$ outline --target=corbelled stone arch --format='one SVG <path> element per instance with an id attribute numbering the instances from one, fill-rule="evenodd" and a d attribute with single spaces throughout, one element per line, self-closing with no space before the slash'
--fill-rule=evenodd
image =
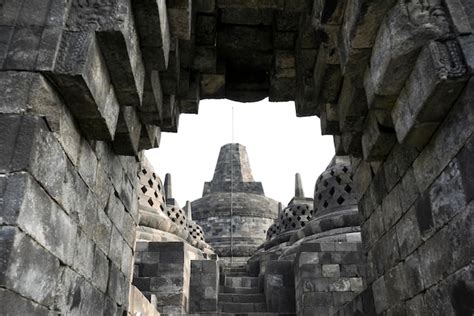
<path id="1" fill-rule="evenodd" d="M 139 150 L 158 146 L 161 131 L 177 131 L 180 113 L 197 113 L 200 98 L 227 98 L 242 101 L 257 100 L 269 95 L 271 101 L 294 100 L 298 116 L 320 115 L 323 134 L 333 134 L 337 153 L 351 156 L 370 268 L 366 291 L 372 291 L 377 314 L 402 310 L 454 313 L 449 293 L 458 279 L 472 272 L 472 237 L 472 185 L 473 119 L 473 10 L 469 0 L 396 1 L 204 0 L 191 1 L 111 0 L 42 1 L 38 2 L 8 0 L 1 3 L 1 61 L 0 142 L 1 146 L 0 173 L 2 258 L 1 291 L 2 306 L 28 314 L 49 312 L 98 314 L 126 310 L 133 249 L 132 233 L 137 223 L 136 194 Z M 17 267 L 31 273 L 18 275 Z"/>

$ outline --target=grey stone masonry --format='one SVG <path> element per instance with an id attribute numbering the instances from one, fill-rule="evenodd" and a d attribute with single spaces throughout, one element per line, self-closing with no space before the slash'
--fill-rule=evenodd
<path id="1" fill-rule="evenodd" d="M 250 257 L 260 244 L 264 242 L 267 230 L 277 215 L 278 209 L 278 202 L 264 196 L 262 184 L 254 181 L 245 147 L 239 144 L 227 144 L 221 148 L 215 170 L 213 181 L 205 183 L 203 197 L 192 202 L 192 216 L 203 229 L 205 238 L 220 257 Z"/>
<path id="2" fill-rule="evenodd" d="M 208 313 L 217 312 L 219 284 L 219 267 L 216 260 L 193 260 L 191 263 L 191 271 L 189 305 L 189 313 Z"/>
<path id="3" fill-rule="evenodd" d="M 0 160 L 0 228 L 2 266 L 0 280 L 1 291 L 0 298 L 7 314 L 98 314 L 119 313 L 128 309 L 128 297 L 132 271 L 133 251 L 138 214 L 135 196 L 137 164 L 134 158 L 115 156 L 111 144 L 99 141 L 90 141 L 81 132 L 69 109 L 44 77 L 36 72 L 1 72 L 0 83 L 5 89 L 0 99 L 0 146 L 2 154 Z M 23 83 L 15 89 L 10 85 Z"/>
<path id="4" fill-rule="evenodd" d="M 362 249 L 362 243 L 319 243 L 315 242 L 305 244 L 296 255 L 294 265 L 296 300 L 296 308 L 298 315 L 331 315 L 336 312 L 339 308 L 349 302 L 361 292 L 365 287 L 364 282 L 365 260 Z"/>
<path id="5" fill-rule="evenodd" d="M 262 184 L 254 181 L 248 158 L 247 152 L 245 147 L 239 144 L 227 144 L 222 147 L 220 151 L 212 181 L 205 183 L 204 188 L 203 196 L 213 193 L 228 192 L 232 192 L 237 193 L 241 192 L 246 193 L 251 193 L 260 195 L 264 195 Z"/>
<path id="6" fill-rule="evenodd" d="M 265 274 L 267 262 L 301 260 L 304 252 L 321 261 L 309 263 L 310 276 L 297 271 L 295 277 L 309 282 L 295 282 L 297 311 L 305 314 L 352 313 L 387 315 L 472 315 L 473 236 L 474 48 L 474 5 L 472 0 L 353 0 L 349 1 L 265 0 L 257 1 L 237 0 L 2 0 L 0 6 L 0 289 L 0 304 L 7 314 L 120 315 L 130 312 L 128 302 L 136 235 L 145 240 L 175 242 L 200 254 L 214 254 L 203 242 L 196 223 L 185 221 L 186 213 L 170 200 L 169 209 L 138 209 L 137 173 L 143 150 L 159 145 L 161 132 L 177 132 L 181 113 L 197 113 L 201 98 L 225 98 L 247 103 L 267 98 L 271 101 L 295 101 L 296 116 L 319 116 L 322 134 L 333 135 L 337 154 L 350 162 L 351 172 L 343 170 L 350 164 L 329 167 L 319 180 L 315 190 L 313 218 L 289 236 L 260 247 L 278 212 L 277 202 L 264 196 L 262 184 L 253 180 L 244 147 L 235 143 L 224 147 L 213 180 L 205 184 L 203 198 L 192 203 L 194 220 L 209 234 L 210 241 L 226 262 L 235 260 L 242 264 L 251 256 L 252 275 Z M 179 267 L 182 291 L 159 305 L 172 313 L 187 312 L 188 264 Z M 367 253 L 365 288 L 345 265 Z M 140 202 L 166 204 L 150 184 Z M 362 238 L 365 252 L 338 250 L 337 245 L 360 244 Z M 166 271 L 156 279 L 156 288 L 166 294 L 168 284 Z M 264 311 L 261 301 L 245 303 L 244 311 Z M 302 251 L 311 244 L 335 246 L 336 250 Z M 231 301 L 225 308 L 230 313 L 243 311 Z M 233 291 L 241 280 L 230 280 Z M 243 292 L 260 290 L 252 286 Z"/>
<path id="7" fill-rule="evenodd" d="M 149 300 L 152 294 L 156 296 L 156 303 L 158 311 L 163 314 L 186 314 L 189 310 L 189 305 L 191 274 L 191 264 L 192 260 L 203 260 L 202 254 L 196 249 L 183 242 L 138 242 L 137 247 L 139 254 L 135 259 L 135 275 L 133 279 L 133 283 Z"/>

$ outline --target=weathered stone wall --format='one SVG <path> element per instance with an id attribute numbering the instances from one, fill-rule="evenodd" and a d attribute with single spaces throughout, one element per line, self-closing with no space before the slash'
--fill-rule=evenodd
<path id="1" fill-rule="evenodd" d="M 135 258 L 135 266 L 133 283 L 145 296 L 149 298 L 154 294 L 156 298 L 156 307 L 160 313 L 169 314 L 186 314 L 189 310 L 189 305 L 191 274 L 191 264 L 192 260 L 200 260 L 204 259 L 202 253 L 197 249 L 182 241 L 174 242 L 137 242 L 137 255 Z"/>
<path id="2" fill-rule="evenodd" d="M 17 314 L 45 314 L 52 311 L 60 313 L 105 314 L 114 315 L 127 308 L 136 225 L 138 217 L 135 189 L 137 185 L 137 165 L 135 158 L 117 156 L 110 145 L 101 141 L 90 141 L 83 136 L 68 109 L 50 84 L 40 73 L 12 72 L 0 72 L 0 84 L 2 92 L 0 99 L 0 225 L 1 250 L 0 276 L 2 312 Z"/>
<path id="3" fill-rule="evenodd" d="M 191 272 L 189 302 L 189 313 L 206 313 L 217 312 L 219 285 L 219 267 L 217 261 L 213 260 L 193 260 L 191 263 Z"/>
<path id="4" fill-rule="evenodd" d="M 362 226 L 362 231 L 368 250 L 368 261 L 370 265 L 368 283 L 372 284 L 377 312 L 406 310 L 408 314 L 424 311 L 430 313 L 454 314 L 463 310 L 467 303 L 461 298 L 468 293 L 462 291 L 464 282 L 472 279 L 472 259 L 474 255 L 471 241 L 473 233 L 473 208 L 472 157 L 474 148 L 473 121 L 474 81 L 471 80 L 427 146 L 420 150 L 407 145 L 396 145 L 382 164 L 359 163 L 355 176 L 361 195 L 359 205 L 364 222 Z"/>
<path id="5" fill-rule="evenodd" d="M 24 313 L 75 312 L 86 314 L 114 313 L 126 308 L 134 234 L 137 218 L 135 188 L 138 151 L 158 146 L 160 131 L 177 131 L 180 113 L 197 113 L 200 97 L 225 97 L 241 101 L 259 100 L 269 95 L 270 100 L 295 100 L 297 116 L 319 115 L 323 134 L 333 134 L 337 154 L 351 155 L 365 245 L 370 263 L 367 284 L 372 290 L 376 313 L 472 313 L 468 292 L 472 294 L 473 174 L 471 158 L 473 154 L 474 44 L 474 9 L 471 0 L 306 1 L 302 0 L 246 1 L 141 1 L 117 0 L 103 1 L 29 1 L 5 0 L 0 6 L 0 207 L 1 255 L 0 284 L 2 305 Z M 322 233 L 324 221 L 300 230 L 302 239 L 313 228 Z M 236 186 L 260 194 L 259 184 Z M 341 216 L 349 227 L 354 218 Z M 335 216 L 329 225 L 341 224 Z"/>
<path id="6" fill-rule="evenodd" d="M 472 309 L 465 301 L 472 278 L 473 243 L 466 241 L 472 239 L 472 163 L 464 158 L 472 154 L 473 90 L 473 14 L 471 1 L 338 1 L 336 10 L 329 10 L 328 1 L 321 3 L 311 15 L 316 18 L 316 28 L 335 40 L 322 43 L 315 61 L 313 81 L 315 89 L 309 99 L 318 104 L 297 102 L 297 108 L 312 109 L 320 116 L 323 133 L 333 135 L 337 154 L 351 154 L 364 243 L 367 249 L 369 265 L 367 283 L 372 289 L 376 314 L 441 314 L 472 313 Z M 358 313 L 369 313 L 359 308 Z"/>
<path id="7" fill-rule="evenodd" d="M 296 302 L 296 308 L 298 315 L 333 315 L 338 309 L 351 300 L 364 289 L 365 267 L 366 259 L 363 252 L 362 243 L 330 242 L 314 242 L 303 244 L 298 250 L 294 262 L 294 267 Z"/>

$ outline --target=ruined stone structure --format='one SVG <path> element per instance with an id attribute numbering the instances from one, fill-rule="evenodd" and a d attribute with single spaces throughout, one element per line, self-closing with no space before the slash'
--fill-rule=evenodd
<path id="1" fill-rule="evenodd" d="M 238 144 L 227 144 L 221 148 L 212 181 L 205 183 L 202 198 L 192 202 L 193 217 L 203 228 L 207 240 L 214 248 L 217 254 L 223 259 L 228 257 L 241 262 L 246 262 L 265 238 L 267 230 L 277 215 L 278 209 L 278 202 L 264 196 L 262 182 L 254 182 L 245 146 Z"/>
<path id="2" fill-rule="evenodd" d="M 259 276 L 263 285 L 268 311 L 283 313 L 295 312 L 299 315 L 331 315 L 363 290 L 366 267 L 366 258 L 362 247 L 355 192 L 352 188 L 353 178 L 349 157 L 335 157 L 325 172 L 318 178 L 314 194 L 314 204 L 308 205 L 313 199 L 303 198 L 297 175 L 295 197 L 274 224 L 277 232 L 268 235 L 267 240 L 249 261 L 249 268 L 254 274 Z"/>
<path id="3" fill-rule="evenodd" d="M 253 291 L 258 302 L 247 310 L 262 311 L 261 298 L 265 298 L 265 310 L 344 315 L 471 315 L 473 311 L 474 123 L 474 4 L 470 0 L 5 0 L 0 1 L 0 306 L 2 314 L 39 315 L 53 314 L 112 315 L 140 312 L 156 316 L 156 305 L 165 313 L 213 312 L 220 308 L 231 313 L 242 307 L 220 302 L 241 298 L 231 295 L 218 295 L 218 284 L 229 291 Z M 206 256 L 198 235 L 190 234 L 178 218 L 190 215 L 176 205 L 166 214 L 139 209 L 138 194 L 143 186 L 140 162 L 143 158 L 142 150 L 158 146 L 161 132 L 177 132 L 180 113 L 197 113 L 200 98 L 225 98 L 246 102 L 269 97 L 270 101 L 294 100 L 297 116 L 319 115 L 323 135 L 333 135 L 337 156 L 347 156 L 345 166 L 353 172 L 352 191 L 344 193 L 345 188 L 329 170 L 317 184 L 312 220 L 273 246 L 267 241 L 247 266 L 218 270 L 217 261 Z M 152 261 L 139 263 L 138 277 L 150 271 L 150 302 L 131 285 L 140 254 Z M 158 303 L 162 276 L 182 284 L 165 304 Z M 154 204 L 163 193 L 152 180 L 155 189 Z M 333 197 L 325 188 L 325 180 L 336 190 Z M 334 173 L 344 177 L 336 158 Z M 351 239 L 360 227 L 362 241 Z M 365 273 L 358 270 L 367 258 Z M 168 264 L 181 267 L 170 273 Z M 206 270 L 210 278 L 198 278 Z"/>

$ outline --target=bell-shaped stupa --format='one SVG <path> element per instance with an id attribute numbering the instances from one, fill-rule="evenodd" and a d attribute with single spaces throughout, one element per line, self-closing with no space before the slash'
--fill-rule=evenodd
<path id="1" fill-rule="evenodd" d="M 222 258 L 231 257 L 245 260 L 253 254 L 257 248 L 266 238 L 267 229 L 278 215 L 278 201 L 265 197 L 262 183 L 254 181 L 245 146 L 238 144 L 227 144 L 221 148 L 212 181 L 206 182 L 204 186 L 203 197 L 192 202 L 193 219 L 203 228 L 206 240 L 213 246 L 217 254 Z"/>

